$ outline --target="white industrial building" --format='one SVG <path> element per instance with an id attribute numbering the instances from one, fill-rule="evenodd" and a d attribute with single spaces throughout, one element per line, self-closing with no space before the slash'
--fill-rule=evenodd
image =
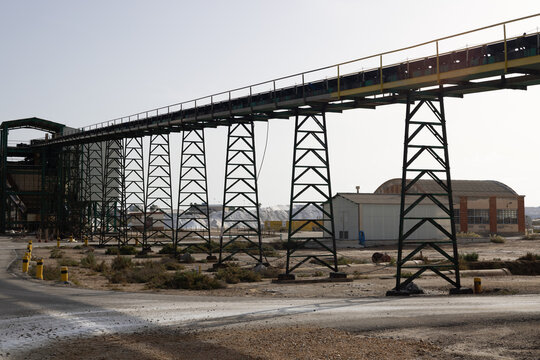
<path id="1" fill-rule="evenodd" d="M 394 195 L 388 195 L 357 193 L 339 193 L 333 198 L 335 233 L 338 240 L 353 240 L 357 244 L 362 230 L 366 241 L 366 246 L 373 245 L 395 244 L 398 238 L 400 207 L 400 196 Z M 415 217 L 424 217 L 428 216 L 445 217 L 445 212 L 432 203 L 418 205 L 408 216 Z M 442 233 L 430 224 L 425 224 L 412 235 L 409 239 L 440 239 L 444 237 Z M 440 220 L 439 223 L 449 231 L 451 223 L 447 220 Z M 413 225 L 405 223 L 405 232 Z"/>

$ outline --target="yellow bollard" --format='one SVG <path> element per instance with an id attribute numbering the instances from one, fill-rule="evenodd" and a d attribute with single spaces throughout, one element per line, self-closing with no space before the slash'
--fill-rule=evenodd
<path id="1" fill-rule="evenodd" d="M 70 235 L 69 243 L 70 242 L 74 242 L 74 240 L 73 235 Z"/>
<path id="2" fill-rule="evenodd" d="M 65 283 L 69 282 L 68 281 L 68 267 L 66 266 L 62 266 L 61 269 L 61 281 Z"/>
<path id="3" fill-rule="evenodd" d="M 43 280 L 43 259 L 39 259 L 37 262 L 36 271 L 36 278 L 40 280 Z"/>
<path id="4" fill-rule="evenodd" d="M 84 246 L 86 246 L 87 248 L 88 244 L 88 239 L 85 235 L 84 242 Z"/>
<path id="5" fill-rule="evenodd" d="M 29 240 L 28 244 L 31 245 L 33 244 L 32 240 Z"/>
<path id="6" fill-rule="evenodd" d="M 29 264 L 29 259 L 26 254 L 25 255 L 22 260 L 22 271 L 23 273 L 27 273 L 28 272 Z"/>
<path id="7" fill-rule="evenodd" d="M 27 246 L 28 253 L 29 251 L 31 254 L 32 250 L 32 245 L 30 242 Z"/>
<path id="8" fill-rule="evenodd" d="M 481 293 L 482 291 L 481 278 L 474 278 L 474 293 L 477 294 Z"/>
<path id="9" fill-rule="evenodd" d="M 60 248 L 60 237 L 57 237 L 57 248 Z"/>

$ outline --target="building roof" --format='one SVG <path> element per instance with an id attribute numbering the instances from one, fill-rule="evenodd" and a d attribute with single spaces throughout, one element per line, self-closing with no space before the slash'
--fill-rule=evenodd
<path id="1" fill-rule="evenodd" d="M 400 197 L 393 194 L 384 194 L 362 193 L 337 193 L 336 196 L 340 196 L 352 202 L 357 204 L 372 203 L 399 203 Z"/>
<path id="2" fill-rule="evenodd" d="M 54 133 L 60 133 L 66 125 L 43 119 L 35 117 L 30 117 L 32 118 L 28 118 L 13 120 L 5 121 L 0 124 L 0 126 L 13 129 L 20 128 L 29 128 L 46 131 Z"/>
<path id="3" fill-rule="evenodd" d="M 498 181 L 488 180 L 452 180 L 452 188 L 454 197 L 470 196 L 471 197 L 487 197 L 491 196 L 502 197 L 515 197 L 519 195 L 510 187 Z M 427 193 L 436 193 L 441 192 L 441 188 L 434 180 L 422 179 L 423 180 L 418 180 L 411 190 L 412 192 Z M 400 194 L 401 190 L 401 178 L 396 178 L 387 181 L 381 185 L 375 190 L 375 194 Z M 411 180 L 407 180 L 408 184 Z"/>

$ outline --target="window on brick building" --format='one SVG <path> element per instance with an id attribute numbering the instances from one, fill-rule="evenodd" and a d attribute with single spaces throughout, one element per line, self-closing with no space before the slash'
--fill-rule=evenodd
<path id="1" fill-rule="evenodd" d="M 460 222 L 460 209 L 454 209 L 454 220 L 455 224 L 459 224 Z"/>
<path id="2" fill-rule="evenodd" d="M 489 210 L 487 209 L 468 209 L 468 224 L 489 224 Z"/>
<path id="3" fill-rule="evenodd" d="M 518 224 L 518 221 L 517 210 L 513 209 L 498 209 L 497 212 L 497 223 L 500 224 Z"/>

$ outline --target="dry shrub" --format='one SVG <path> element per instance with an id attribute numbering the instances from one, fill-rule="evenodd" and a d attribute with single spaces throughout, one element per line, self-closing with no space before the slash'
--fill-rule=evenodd
<path id="1" fill-rule="evenodd" d="M 66 254 L 63 251 L 58 248 L 55 248 L 50 251 L 50 258 L 57 259 L 61 258 Z"/>
<path id="2" fill-rule="evenodd" d="M 230 284 L 234 284 L 242 282 L 256 282 L 261 281 L 261 275 L 253 270 L 242 268 L 236 264 L 231 264 L 225 268 L 219 269 L 215 275 L 216 279 L 225 281 L 225 282 Z"/>
<path id="3" fill-rule="evenodd" d="M 201 274 L 194 271 L 183 272 L 178 270 L 174 275 L 164 277 L 163 279 L 156 279 L 149 284 L 151 286 L 155 288 L 170 289 L 179 289 L 202 290 L 207 290 L 223 288 L 226 286 L 222 282 L 212 277 L 205 274 Z"/>
<path id="4" fill-rule="evenodd" d="M 133 267 L 133 263 L 130 257 L 118 256 L 112 261 L 111 268 L 113 271 L 117 271 L 127 269 Z"/>
<path id="5" fill-rule="evenodd" d="M 493 243 L 504 243 L 506 242 L 506 238 L 502 236 L 494 234 L 492 235 L 490 235 L 490 241 Z"/>
<path id="6" fill-rule="evenodd" d="M 56 265 L 50 265 L 44 264 L 43 269 L 43 279 L 46 280 L 52 281 L 56 280 L 60 280 L 60 267 Z M 31 277 L 35 277 L 36 275 L 36 265 L 31 265 L 29 269 L 28 273 Z"/>
<path id="7" fill-rule="evenodd" d="M 79 265 L 79 262 L 76 260 L 72 258 L 67 257 L 63 257 L 57 260 L 58 265 L 63 266 L 74 267 Z"/>
<path id="8" fill-rule="evenodd" d="M 125 267 L 118 268 L 118 263 L 115 268 L 106 275 L 111 283 L 146 283 L 156 281 L 156 278 L 164 278 L 166 273 L 165 265 L 151 261 L 146 261 L 139 266 L 135 266 L 130 262 L 131 265 L 121 265 Z"/>

